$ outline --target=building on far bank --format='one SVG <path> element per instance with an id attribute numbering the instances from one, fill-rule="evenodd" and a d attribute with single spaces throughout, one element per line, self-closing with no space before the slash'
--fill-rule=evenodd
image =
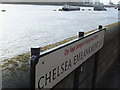
<path id="1" fill-rule="evenodd" d="M 100 0 L 93 0 L 93 4 L 96 5 L 100 5 Z"/>
<path id="2" fill-rule="evenodd" d="M 58 5 L 62 5 L 66 3 L 68 4 L 77 5 L 88 5 L 99 4 L 100 2 L 100 0 L 1 0 L 2 3 L 15 4 L 49 4 Z"/>

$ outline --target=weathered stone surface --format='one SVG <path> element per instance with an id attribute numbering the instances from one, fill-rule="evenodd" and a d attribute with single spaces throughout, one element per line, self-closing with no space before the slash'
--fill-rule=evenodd
<path id="1" fill-rule="evenodd" d="M 68 76 L 55 86 L 52 90 L 56 90 L 56 88 L 73 88 L 74 76 L 74 72 L 72 72 L 72 73 L 68 75 Z"/>
<path id="2" fill-rule="evenodd" d="M 90 73 L 80 84 L 79 82 L 79 87 L 77 88 L 89 88 L 90 90 L 91 86 L 92 81 L 91 83 L 92 79 L 93 73 Z"/>
<path id="3" fill-rule="evenodd" d="M 94 64 L 95 55 L 94 55 L 91 57 L 84 63 L 80 66 L 82 69 L 82 70 L 79 75 L 79 83 L 80 83 L 85 79 L 93 72 Z"/>

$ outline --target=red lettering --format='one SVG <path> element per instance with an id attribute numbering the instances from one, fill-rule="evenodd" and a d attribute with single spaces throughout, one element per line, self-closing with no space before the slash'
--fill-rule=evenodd
<path id="1" fill-rule="evenodd" d="M 69 54 L 69 50 L 67 48 L 64 52 L 64 54 L 65 56 Z"/>
<path id="2" fill-rule="evenodd" d="M 75 51 L 75 47 L 70 47 L 70 52 L 74 52 Z"/>

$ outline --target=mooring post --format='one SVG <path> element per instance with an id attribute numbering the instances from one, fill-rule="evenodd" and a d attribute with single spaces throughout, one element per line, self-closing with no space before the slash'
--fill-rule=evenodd
<path id="1" fill-rule="evenodd" d="M 34 56 L 32 55 L 36 56 L 40 55 L 40 47 L 36 48 L 31 48 L 31 56 Z"/>
<path id="2" fill-rule="evenodd" d="M 79 32 L 79 38 L 83 37 L 84 36 L 84 32 Z"/>
<path id="3" fill-rule="evenodd" d="M 30 90 L 35 90 L 35 65 L 36 65 L 38 61 L 37 56 L 41 55 L 40 54 L 40 47 L 38 48 L 31 48 L 31 59 L 30 63 L 31 61 L 30 66 Z"/>
<path id="4" fill-rule="evenodd" d="M 101 26 L 100 24 L 98 28 L 99 30 L 103 28 L 102 24 Z"/>

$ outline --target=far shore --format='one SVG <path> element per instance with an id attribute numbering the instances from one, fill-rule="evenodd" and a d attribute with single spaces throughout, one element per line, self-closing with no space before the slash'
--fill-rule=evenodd
<path id="1" fill-rule="evenodd" d="M 16 4 L 20 5 L 24 4 L 31 5 L 50 5 L 59 6 L 63 6 L 65 4 L 76 6 L 87 7 L 94 7 L 96 5 L 92 4 L 83 4 L 83 2 L 79 3 L 81 2 L 12 2 L 6 1 L 8 2 L 1 2 L 1 4 Z M 115 7 L 117 5 L 115 4 L 113 5 L 104 5 L 104 7 Z"/>

